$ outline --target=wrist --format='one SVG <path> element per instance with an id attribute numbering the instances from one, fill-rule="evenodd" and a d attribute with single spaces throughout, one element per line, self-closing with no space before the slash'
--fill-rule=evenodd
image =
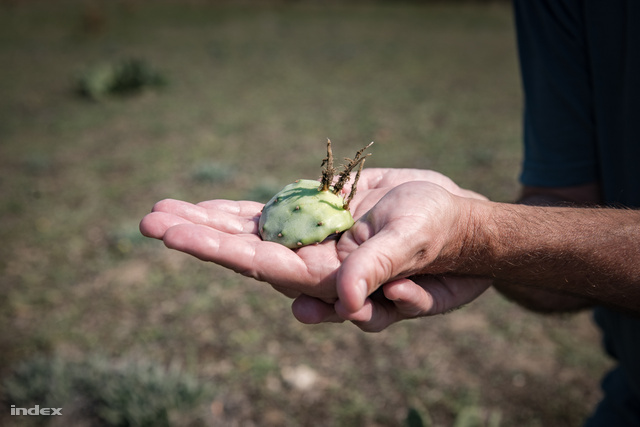
<path id="1" fill-rule="evenodd" d="M 519 294 L 542 290 L 573 297 L 572 305 L 585 304 L 580 298 L 619 308 L 626 308 L 637 312 L 640 298 L 640 247 L 640 211 L 601 208 L 537 207 L 466 199 L 462 201 L 456 240 L 459 247 L 456 256 L 454 240 L 441 253 L 441 265 L 447 268 L 436 273 L 491 278 L 503 288 L 519 286 Z"/>
<path id="2" fill-rule="evenodd" d="M 490 221 L 494 203 L 484 200 L 453 196 L 455 200 L 456 212 L 454 221 L 434 260 L 428 267 L 427 274 L 442 274 L 479 275 L 477 260 L 486 259 L 487 254 L 482 252 L 489 251 L 490 243 L 486 233 L 487 225 Z M 484 272 L 489 276 L 489 272 Z"/>
<path id="3" fill-rule="evenodd" d="M 494 217 L 496 206 L 495 202 L 473 199 L 464 199 L 465 213 L 461 227 L 462 239 L 457 261 L 452 273 L 475 275 L 491 276 L 490 266 L 494 250 L 492 246 L 495 242 L 489 237 L 496 234 L 496 230 L 492 230 L 494 221 Z"/>

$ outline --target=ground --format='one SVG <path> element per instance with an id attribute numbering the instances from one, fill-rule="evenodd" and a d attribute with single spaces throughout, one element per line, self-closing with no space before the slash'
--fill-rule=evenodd
<path id="1" fill-rule="evenodd" d="M 0 374 L 7 379 L 18 364 L 38 356 L 78 362 L 97 355 L 116 365 L 124 360 L 141 360 L 161 366 L 175 365 L 213 388 L 213 396 L 191 411 L 172 415 L 173 425 L 286 426 L 398 426 L 413 408 L 430 426 L 578 426 L 599 399 L 598 381 L 610 364 L 600 350 L 599 335 L 588 313 L 549 318 L 524 311 L 491 291 L 465 308 L 443 316 L 404 322 L 377 334 L 364 334 L 351 324 L 304 326 L 290 315 L 290 301 L 265 285 L 172 251 L 139 235 L 137 224 L 158 199 L 175 198 L 194 202 L 216 198 L 265 200 L 284 185 L 298 178 L 318 179 L 327 137 L 335 143 L 337 156 L 350 155 L 372 139 L 376 142 L 366 166 L 431 168 L 449 175 L 458 183 L 500 201 L 514 200 L 520 161 L 521 97 L 511 13 L 508 3 L 433 5 L 363 2 L 352 5 L 281 2 L 227 6 L 214 2 L 160 2 L 0 1 L 0 241 L 0 287 Z M 92 102 L 74 92 L 75 77 L 96 62 L 140 58 L 166 76 L 166 87 Z M 8 402 L 0 415 L 2 426 L 25 422 L 8 416 Z"/>

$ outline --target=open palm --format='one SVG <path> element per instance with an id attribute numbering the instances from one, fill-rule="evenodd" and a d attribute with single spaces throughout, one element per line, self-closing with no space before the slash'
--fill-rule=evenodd
<path id="1" fill-rule="evenodd" d="M 258 220 L 264 204 L 251 201 L 212 200 L 194 204 L 182 201 L 168 199 L 156 203 L 152 212 L 144 217 L 140 225 L 141 232 L 146 236 L 163 240 L 167 247 L 190 254 L 204 261 L 210 261 L 252 278 L 270 283 L 274 288 L 292 298 L 302 294 L 321 299 L 326 302 L 334 302 L 337 298 L 335 276 L 341 260 L 336 249 L 336 239 L 329 239 L 319 244 L 292 250 L 277 243 L 263 241 L 258 234 Z M 458 195 L 477 197 L 475 193 L 461 189 L 446 177 L 436 172 L 411 169 L 365 169 L 359 181 L 357 194 L 351 203 L 351 213 L 356 220 L 374 206 L 385 194 L 396 186 L 409 181 L 430 181 Z"/>

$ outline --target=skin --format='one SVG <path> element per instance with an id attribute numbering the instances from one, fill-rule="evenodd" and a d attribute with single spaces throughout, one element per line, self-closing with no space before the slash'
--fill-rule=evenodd
<path id="1" fill-rule="evenodd" d="M 155 205 L 152 212 L 141 219 L 140 230 L 146 236 L 162 240 L 167 247 L 190 254 L 202 260 L 216 263 L 249 277 L 270 283 L 275 289 L 294 299 L 292 309 L 295 317 L 303 323 L 314 323 L 345 320 L 337 313 L 343 307 L 335 302 L 338 297 L 336 282 L 338 270 L 342 262 L 357 246 L 346 240 L 328 240 L 318 245 L 304 247 L 293 251 L 277 243 L 261 241 L 256 227 L 263 204 L 249 201 L 214 200 L 193 204 L 176 200 L 162 200 Z M 361 315 L 370 310 L 371 318 L 367 320 L 349 319 L 365 330 L 380 330 L 395 322 L 403 319 L 446 312 L 472 300 L 489 286 L 489 281 L 475 278 L 430 276 L 397 277 L 384 284 L 377 296 L 368 299 Z M 363 170 L 358 186 L 358 192 L 351 204 L 351 210 L 356 221 L 368 212 L 388 193 L 404 183 L 421 182 L 445 195 L 456 194 L 460 197 L 485 199 L 477 193 L 462 189 L 445 176 L 433 171 L 406 169 L 370 169 Z"/>
<path id="2" fill-rule="evenodd" d="M 461 189 L 443 175 L 428 171 L 382 169 L 369 171 L 361 179 L 358 198 L 353 201 L 355 225 L 339 239 L 293 252 L 258 240 L 255 222 L 261 205 L 250 202 L 215 201 L 192 205 L 175 201 L 161 201 L 141 223 L 142 234 L 163 239 L 167 246 L 225 266 L 248 276 L 271 283 L 277 289 L 295 299 L 292 310 L 297 319 L 305 323 L 350 320 L 365 331 L 379 331 L 400 320 L 446 312 L 472 301 L 493 283 L 499 290 L 518 302 L 542 312 L 582 308 L 595 302 L 637 313 L 640 301 L 640 215 L 637 211 L 614 209 L 517 205 L 491 202 L 474 193 Z M 568 199 L 578 203 L 597 201 L 597 186 L 566 190 L 525 189 L 522 200 L 542 204 Z"/>
<path id="3" fill-rule="evenodd" d="M 496 281 L 493 286 L 507 298 L 530 310 L 542 313 L 570 312 L 592 307 L 595 303 L 590 299 L 564 293 L 553 292 L 545 289 L 521 286 L 516 283 Z M 591 183 L 583 185 L 568 187 L 562 187 L 554 188 L 525 186 L 522 190 L 518 203 L 534 206 L 596 206 L 602 203 L 601 189 L 597 183 Z"/>
<path id="4" fill-rule="evenodd" d="M 361 247 L 346 258 L 337 274 L 340 314 L 352 321 L 366 305 L 362 297 L 389 277 L 399 274 L 441 273 L 492 278 L 496 287 L 511 298 L 530 308 L 540 311 L 564 311 L 583 308 L 596 303 L 636 314 L 640 312 L 640 212 L 620 209 L 535 206 L 507 204 L 455 197 L 439 199 L 438 205 L 449 216 L 448 233 L 433 228 L 436 216 L 419 217 L 418 190 L 409 187 L 424 187 L 421 183 L 399 186 L 389 205 L 383 200 L 366 216 L 373 218 L 366 224 L 356 224 L 351 230 L 356 235 L 362 227 L 371 230 L 356 239 Z M 525 189 L 525 198 L 531 200 L 534 196 L 532 189 Z M 392 227 L 397 230 L 394 235 L 384 236 Z M 428 247 L 426 254 L 420 251 Z"/>

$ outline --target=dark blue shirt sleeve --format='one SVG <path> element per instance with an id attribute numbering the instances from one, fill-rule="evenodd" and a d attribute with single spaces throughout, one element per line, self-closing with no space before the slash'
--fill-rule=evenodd
<path id="1" fill-rule="evenodd" d="M 526 0 L 514 2 L 521 70 L 525 96 L 524 117 L 524 159 L 521 180 L 524 185 L 553 187 L 578 185 L 599 180 L 594 117 L 592 109 L 593 97 L 582 7 L 576 0 L 571 8 L 563 1 L 536 1 Z"/>

